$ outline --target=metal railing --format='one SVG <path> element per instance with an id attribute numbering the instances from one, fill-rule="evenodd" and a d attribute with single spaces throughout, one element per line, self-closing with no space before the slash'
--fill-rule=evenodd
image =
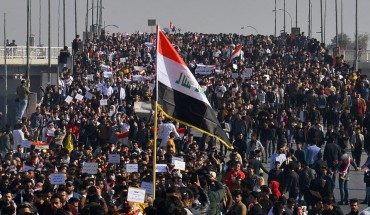
<path id="1" fill-rule="evenodd" d="M 355 60 L 355 55 L 356 51 L 354 50 L 341 50 L 339 53 L 344 56 L 345 61 L 346 61 L 350 62 Z M 370 62 L 370 50 L 360 50 L 359 53 L 358 58 L 359 62 Z"/>
<path id="2" fill-rule="evenodd" d="M 27 47 L 25 46 L 7 46 L 6 49 L 7 59 L 22 59 L 27 58 Z M 30 59 L 48 59 L 48 47 L 30 47 Z M 58 59 L 59 54 L 61 49 L 63 49 L 63 47 L 51 47 L 51 59 Z M 0 58 L 4 58 L 4 46 L 0 46 Z"/>

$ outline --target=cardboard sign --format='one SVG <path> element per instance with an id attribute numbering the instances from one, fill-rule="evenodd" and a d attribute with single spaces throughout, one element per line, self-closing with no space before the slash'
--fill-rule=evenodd
<path id="1" fill-rule="evenodd" d="M 83 96 L 80 94 L 76 94 L 75 98 L 80 101 L 84 100 L 83 99 Z"/>
<path id="2" fill-rule="evenodd" d="M 105 106 L 108 105 L 107 100 L 108 99 L 102 99 L 101 101 L 100 99 L 100 104 L 101 106 Z"/>
<path id="3" fill-rule="evenodd" d="M 130 173 L 134 172 L 138 172 L 138 164 L 126 164 L 126 172 L 130 172 Z"/>
<path id="4" fill-rule="evenodd" d="M 141 184 L 141 188 L 145 189 L 147 194 L 148 194 L 152 195 L 153 193 L 153 184 L 149 182 L 142 182 Z"/>
<path id="5" fill-rule="evenodd" d="M 119 165 L 120 161 L 120 154 L 108 154 L 108 159 L 109 163 L 113 163 L 117 164 L 118 163 Z"/>
<path id="6" fill-rule="evenodd" d="M 65 103 L 66 101 L 69 105 L 70 103 L 73 99 L 73 97 L 69 96 L 67 96 L 65 100 Z"/>
<path id="7" fill-rule="evenodd" d="M 167 164 L 157 164 L 156 167 L 156 172 L 158 172 L 162 173 L 162 172 L 166 173 L 167 171 Z"/>
<path id="8" fill-rule="evenodd" d="M 22 143 L 23 148 L 31 148 L 31 141 L 23 140 Z"/>
<path id="9" fill-rule="evenodd" d="M 142 203 L 144 203 L 145 199 L 145 194 L 146 190 L 141 188 L 139 188 L 129 187 L 128 190 L 127 201 Z"/>
<path id="10" fill-rule="evenodd" d="M 84 163 L 82 171 L 82 173 L 95 174 L 97 174 L 98 164 L 99 163 Z"/>
<path id="11" fill-rule="evenodd" d="M 93 98 L 93 94 L 92 94 L 89 92 L 88 91 L 85 95 L 86 98 L 90 100 Z"/>
<path id="12" fill-rule="evenodd" d="M 175 165 L 174 169 L 183 170 L 185 170 L 186 164 L 185 166 L 185 162 L 181 161 L 175 160 L 174 165 Z"/>
<path id="13" fill-rule="evenodd" d="M 66 183 L 65 182 L 65 175 L 62 173 L 57 173 L 55 174 L 50 174 L 50 183 L 54 185 L 58 185 Z"/>

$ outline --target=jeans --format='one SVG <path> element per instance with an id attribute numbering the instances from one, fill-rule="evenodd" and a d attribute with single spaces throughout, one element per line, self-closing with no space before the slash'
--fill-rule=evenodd
<path id="1" fill-rule="evenodd" d="M 28 101 L 29 100 L 25 100 L 21 99 L 19 100 L 18 115 L 18 119 L 21 119 L 22 118 L 25 111 L 27 107 Z"/>
<path id="2" fill-rule="evenodd" d="M 339 185 L 340 195 L 340 199 L 342 203 L 347 202 L 348 202 L 348 180 L 345 180 L 339 179 Z"/>

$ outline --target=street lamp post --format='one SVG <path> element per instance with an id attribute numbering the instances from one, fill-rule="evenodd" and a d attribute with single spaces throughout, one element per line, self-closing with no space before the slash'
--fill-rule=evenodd
<path id="1" fill-rule="evenodd" d="M 8 97 L 7 99 L 8 93 L 8 79 L 7 62 L 7 58 L 6 35 L 6 13 L 4 13 L 4 60 L 5 78 L 5 113 L 4 120 L 5 118 L 5 123 L 8 123 L 8 119 L 7 121 L 8 115 Z"/>
<path id="2" fill-rule="evenodd" d="M 92 7 L 86 11 L 85 22 L 86 37 L 87 39 L 88 37 L 88 15 L 89 11 L 96 7 L 95 5 L 94 7 Z M 87 9 L 88 7 L 88 0 L 87 1 Z M 103 6 L 102 9 L 105 9 Z M 92 30 L 94 30 L 93 28 Z"/>
<path id="3" fill-rule="evenodd" d="M 286 15 L 284 12 L 284 33 L 286 33 Z M 284 1 L 284 7 L 283 11 L 286 11 L 286 8 L 285 5 L 286 7 L 285 0 Z"/>
<path id="4" fill-rule="evenodd" d="M 355 5 L 356 9 L 355 10 L 355 38 L 356 36 L 355 41 L 356 39 L 355 46 L 355 50 L 356 48 L 355 55 L 355 69 L 357 72 L 358 68 L 358 64 L 359 58 L 358 60 L 359 55 L 359 51 L 358 36 L 358 0 L 356 0 Z"/>
<path id="5" fill-rule="evenodd" d="M 275 10 L 274 16 L 275 14 L 275 21 L 274 19 L 275 23 L 275 38 L 277 35 L 277 17 L 276 4 L 276 0 L 275 1 L 275 7 L 274 12 Z"/>
<path id="6" fill-rule="evenodd" d="M 284 13 L 284 17 L 286 12 L 290 18 L 290 19 L 291 29 L 293 25 L 292 24 L 292 18 L 291 14 L 287 11 L 283 9 L 278 9 L 279 11 L 283 11 Z M 286 26 L 284 22 L 284 33 L 286 33 Z M 274 10 L 272 11 L 276 13 L 276 10 Z"/>
<path id="7" fill-rule="evenodd" d="M 255 27 L 251 26 L 242 26 L 241 29 L 250 28 L 254 29 L 255 30 L 258 35 L 259 33 L 258 31 Z"/>

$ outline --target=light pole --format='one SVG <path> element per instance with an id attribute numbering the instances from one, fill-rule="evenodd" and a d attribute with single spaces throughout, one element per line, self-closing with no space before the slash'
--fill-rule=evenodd
<path id="1" fill-rule="evenodd" d="M 251 26 L 242 26 L 241 29 L 250 28 L 254 29 L 256 32 L 258 36 L 259 32 L 258 31 L 255 27 Z"/>
<path id="2" fill-rule="evenodd" d="M 8 97 L 7 99 L 8 93 L 8 81 L 7 64 L 7 55 L 6 38 L 6 13 L 4 13 L 4 60 L 5 78 L 5 114 L 4 118 L 5 120 L 5 124 L 7 124 L 8 110 Z"/>
<path id="3" fill-rule="evenodd" d="M 292 24 L 292 18 L 291 14 L 287 11 L 283 9 L 278 9 L 279 11 L 283 11 L 284 13 L 284 17 L 286 12 L 290 18 L 290 19 L 291 29 L 293 25 Z M 286 32 L 286 27 L 285 26 L 286 26 L 284 22 L 284 32 L 285 34 Z M 276 10 L 274 10 L 272 11 L 276 13 Z"/>
<path id="4" fill-rule="evenodd" d="M 86 36 L 87 39 L 88 37 L 88 15 L 89 11 L 93 9 L 94 8 L 96 8 L 94 7 L 96 6 L 92 7 L 86 11 L 85 22 Z M 88 0 L 87 1 L 87 7 L 88 5 Z M 102 9 L 105 9 L 103 6 Z M 92 30 L 94 30 L 93 28 Z"/>
<path id="5" fill-rule="evenodd" d="M 320 0 L 320 14 L 321 20 L 320 18 L 321 24 L 321 33 L 320 31 L 321 35 L 321 40 L 322 44 L 324 42 L 323 35 L 324 30 L 323 29 L 323 4 L 322 0 Z"/>
<path id="6" fill-rule="evenodd" d="M 275 23 L 275 38 L 277 35 L 277 17 L 276 4 L 276 0 L 275 1 L 275 7 L 274 12 L 275 10 L 274 16 L 275 14 L 275 21 L 274 19 Z"/>
<path id="7" fill-rule="evenodd" d="M 107 27 L 112 27 L 119 28 L 119 26 L 114 24 L 110 25 L 105 25 L 105 21 L 104 23 L 104 28 L 103 26 L 104 31 Z"/>
<path id="8" fill-rule="evenodd" d="M 339 43 L 338 32 L 338 13 L 337 0 L 335 0 L 335 12 L 336 28 L 336 47 L 339 47 Z M 356 4 L 357 2 L 357 0 L 356 0 Z"/>
<path id="9" fill-rule="evenodd" d="M 296 15 L 295 19 L 296 19 L 295 27 L 298 28 L 297 22 L 299 21 L 297 21 L 298 17 L 298 0 L 296 0 L 296 14 L 294 15 Z"/>
<path id="10" fill-rule="evenodd" d="M 356 0 L 355 5 L 356 9 L 355 16 L 355 35 L 356 39 L 355 37 L 356 42 L 355 47 L 356 51 L 355 52 L 355 70 L 358 71 L 358 61 L 359 61 L 358 57 L 359 53 L 358 40 L 358 0 Z"/>

